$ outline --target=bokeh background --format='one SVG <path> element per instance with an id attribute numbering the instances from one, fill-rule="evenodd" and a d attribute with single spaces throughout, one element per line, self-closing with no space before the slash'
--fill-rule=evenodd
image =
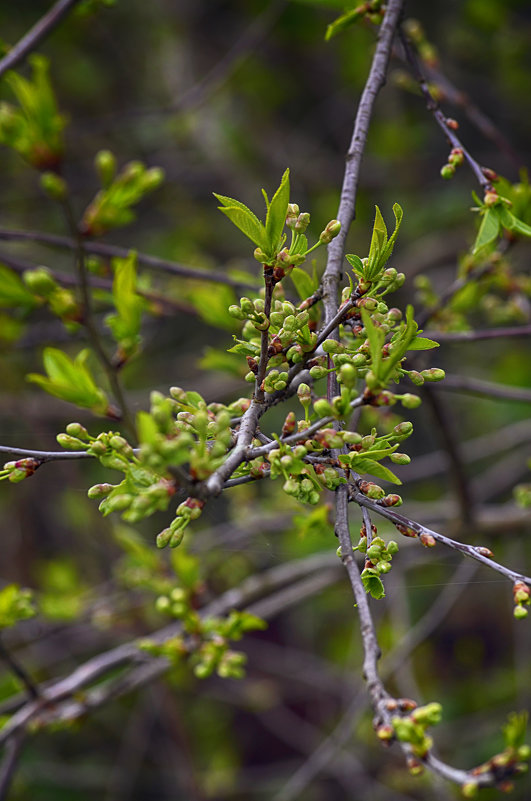
<path id="1" fill-rule="evenodd" d="M 80 215 L 98 187 L 92 158 L 101 147 L 113 150 L 121 163 L 137 158 L 165 169 L 166 183 L 141 205 L 136 223 L 105 240 L 201 268 L 257 274 L 256 264 L 241 237 L 217 210 L 212 191 L 238 198 L 260 212 L 260 187 L 274 191 L 286 166 L 291 168 L 292 200 L 311 213 L 315 237 L 335 214 L 356 106 L 369 68 L 376 33 L 360 25 L 325 43 L 325 27 L 341 10 L 336 3 L 239 0 L 122 0 L 94 14 L 71 14 L 39 49 L 48 56 L 60 108 L 70 116 L 64 170 Z M 105 706 L 68 731 L 37 733 L 27 744 L 12 792 L 12 799 L 135 799 L 277 799 L 389 801 L 455 798 L 456 791 L 431 779 L 409 777 L 398 754 L 382 752 L 374 737 L 360 676 L 361 646 L 349 587 L 333 559 L 336 547 L 330 522 L 299 507 L 271 487 L 238 487 L 208 506 L 186 547 L 199 556 L 208 594 L 215 595 L 258 571 L 320 553 L 330 581 L 276 612 L 267 631 L 247 637 L 248 673 L 243 681 L 197 680 L 182 671 Z M 0 487 L 1 580 L 34 588 L 43 614 L 5 634 L 6 643 L 40 682 L 64 675 L 90 656 L 161 627 L 166 621 L 155 612 L 153 592 L 143 590 L 141 543 L 150 548 L 167 519 L 162 513 L 129 531 L 116 517 L 103 520 L 85 490 L 96 481 L 112 479 L 87 462 L 60 462 L 42 467 L 30 481 Z M 492 572 L 468 569 L 450 552 L 428 552 L 407 541 L 386 580 L 386 599 L 373 604 L 393 692 L 444 704 L 444 721 L 436 731 L 439 754 L 460 767 L 478 763 L 502 747 L 500 728 L 510 710 L 530 708 L 529 623 L 513 623 L 509 584 Z M 494 550 L 499 560 L 522 570 L 530 563 L 529 520 L 511 499 L 514 485 L 529 478 L 529 403 L 441 391 L 410 414 L 416 433 L 407 443 L 413 464 L 401 471 L 406 514 Z M 425 273 L 437 292 L 449 286 L 475 236 L 477 220 L 470 212 L 474 177 L 464 166 L 449 183 L 439 176 L 450 149 L 395 57 L 372 121 L 348 252 L 366 255 L 376 202 L 389 220 L 393 202 L 402 204 L 405 217 L 392 264 L 408 276 L 395 302 L 422 310 L 427 294 L 414 278 Z M 531 12 L 524 0 L 422 1 L 407 3 L 406 16 L 419 19 L 439 58 L 435 83 L 444 89 L 443 110 L 460 121 L 460 136 L 478 161 L 515 182 L 529 159 L 531 74 L 529 67 Z M 243 395 L 239 361 L 221 357 L 236 329 L 222 311 L 236 297 L 230 290 L 150 272 L 143 274 L 144 286 L 164 293 L 174 306 L 153 308 L 145 326 L 143 354 L 123 370 L 124 382 L 134 410 L 148 408 L 150 391 L 176 385 L 200 391 L 210 402 Z M 81 339 L 72 342 L 61 323 L 42 311 L 20 324 L 0 308 L 0 444 L 54 450 L 56 434 L 75 418 L 97 431 L 99 423 L 25 382 L 26 373 L 42 371 L 41 346 L 51 343 L 77 353 Z M 523 387 L 531 386 L 528 338 L 443 343 L 431 361 L 455 375 Z M 1 148 L 0 227 L 67 235 L 61 213 L 39 190 L 38 176 L 6 148 Z M 529 298 L 520 290 L 492 286 L 426 328 L 529 324 Z M 0 233 L 0 264 L 43 264 L 66 273 L 75 271 L 70 252 L 2 239 Z M 12 45 L 49 8 L 49 2 L 27 1 L 0 5 L 0 37 Z M 464 457 L 467 490 L 476 502 L 471 520 L 463 522 L 458 491 L 441 436 L 441 413 Z M 432 605 L 435 610 L 410 657 L 402 664 L 399 645 Z M 529 246 L 518 241 L 509 252 L 514 275 L 529 267 Z M 0 713 L 18 688 L 10 673 L 0 674 Z M 521 801 L 531 797 L 530 781 L 522 778 L 512 797 Z M 298 790 L 292 776 L 308 763 L 313 770 Z M 285 410 L 269 416 L 270 431 L 281 423 Z M 366 431 L 377 421 L 367 413 L 359 423 Z M 325 253 L 317 252 L 316 270 L 324 268 Z M 314 754 L 326 740 L 321 766 Z M 2 82 L 1 99 L 12 99 Z"/>

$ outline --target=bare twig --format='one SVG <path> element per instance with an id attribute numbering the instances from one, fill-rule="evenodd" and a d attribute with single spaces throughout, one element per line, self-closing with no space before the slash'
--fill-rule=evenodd
<path id="1" fill-rule="evenodd" d="M 495 328 L 491 329 L 480 329 L 458 332 L 427 330 L 423 331 L 423 336 L 433 339 L 439 342 L 445 342 L 478 341 L 490 339 L 496 339 L 518 337 L 527 337 L 531 335 L 531 325 L 519 325 L 521 326 Z"/>
<path id="2" fill-rule="evenodd" d="M 138 263 L 147 268 L 161 271 L 185 278 L 214 283 L 219 283 L 238 288 L 254 290 L 258 288 L 256 284 L 235 279 L 222 273 L 198 268 L 192 268 L 173 261 L 150 255 L 141 252 L 137 252 Z M 57 248 L 76 251 L 79 245 L 71 238 L 40 232 L 5 229 L 0 229 L 0 240 L 13 241 L 24 241 L 35 242 Z M 84 239 L 82 243 L 83 249 L 86 253 L 101 256 L 105 258 L 126 258 L 130 253 L 130 249 L 91 241 Z"/>
<path id="3" fill-rule="evenodd" d="M 25 738 L 24 732 L 18 732 L 10 741 L 6 747 L 6 752 L 3 760 L 0 766 L 0 801 L 7 801 L 8 796 L 19 758 L 20 758 Z"/>
<path id="4" fill-rule="evenodd" d="M 481 396 L 487 398 L 497 398 L 510 401 L 524 402 L 531 403 L 531 390 L 525 388 L 502 385 L 474 378 L 462 376 L 447 375 L 444 381 L 440 384 L 439 389 L 461 392 Z"/>
<path id="5" fill-rule="evenodd" d="M 406 59 L 410 66 L 425 99 L 427 107 L 434 117 L 437 123 L 453 148 L 459 148 L 479 183 L 484 190 L 491 188 L 491 182 L 485 175 L 482 168 L 465 147 L 453 129 L 448 126 L 448 121 L 431 92 L 421 67 L 413 45 L 403 30 L 399 28 L 399 37 L 404 50 Z"/>
<path id="6" fill-rule="evenodd" d="M 357 111 L 352 138 L 346 159 L 346 164 L 337 218 L 341 223 L 341 231 L 329 244 L 327 265 L 322 279 L 325 322 L 329 322 L 337 313 L 337 299 L 346 239 L 350 225 L 355 217 L 355 208 L 360 168 L 375 100 L 384 83 L 393 40 L 403 6 L 403 0 L 389 0 L 379 32 L 379 38 L 367 81 L 364 88 Z"/>
<path id="7" fill-rule="evenodd" d="M 79 0 L 58 0 L 50 10 L 22 37 L 17 44 L 12 47 L 0 62 L 0 77 L 8 70 L 13 68 L 26 58 L 27 55 L 35 50 L 41 42 L 59 23 L 68 13 Z"/>
<path id="8" fill-rule="evenodd" d="M 39 698 L 39 691 L 37 686 L 31 678 L 26 670 L 22 665 L 11 653 L 6 647 L 2 639 L 0 637 L 0 657 L 16 678 L 21 682 L 27 693 L 30 699 L 34 700 Z"/>

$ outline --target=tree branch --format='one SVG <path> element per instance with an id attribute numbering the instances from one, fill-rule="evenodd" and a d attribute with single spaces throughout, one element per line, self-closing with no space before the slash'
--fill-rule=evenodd
<path id="1" fill-rule="evenodd" d="M 51 32 L 69 12 L 80 0 L 60 0 L 21 38 L 17 44 L 12 47 L 0 62 L 0 77 L 8 70 L 12 69 L 27 57 L 27 55 L 36 49 L 43 39 L 47 37 Z"/>

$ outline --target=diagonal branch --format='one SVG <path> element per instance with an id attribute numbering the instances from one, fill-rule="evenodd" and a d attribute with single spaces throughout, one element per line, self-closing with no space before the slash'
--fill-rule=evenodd
<path id="1" fill-rule="evenodd" d="M 26 58 L 26 56 L 36 49 L 43 39 L 47 37 L 49 34 L 69 12 L 79 0 L 60 0 L 21 38 L 17 44 L 13 46 L 0 62 L 0 77 L 8 70 L 13 68 Z"/>

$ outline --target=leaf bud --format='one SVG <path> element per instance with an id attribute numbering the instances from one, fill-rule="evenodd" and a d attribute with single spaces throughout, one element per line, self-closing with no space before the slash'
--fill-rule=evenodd
<path id="1" fill-rule="evenodd" d="M 397 494 L 387 494 L 382 500 L 382 505 L 386 507 L 396 506 L 400 506 L 403 502 L 401 496 Z"/>
<path id="2" fill-rule="evenodd" d="M 442 707 L 440 703 L 436 702 L 432 702 L 412 710 L 411 717 L 414 721 L 423 725 L 428 725 L 432 726 L 440 723 L 442 715 Z"/>
<path id="3" fill-rule="evenodd" d="M 378 301 L 372 297 L 364 296 L 357 301 L 356 306 L 359 308 L 363 308 L 369 311 L 375 311 L 378 306 Z"/>
<path id="4" fill-rule="evenodd" d="M 378 485 L 372 482 L 362 481 L 359 485 L 359 490 L 369 498 L 373 500 L 378 500 L 383 499 L 386 493 L 384 489 Z"/>
<path id="5" fill-rule="evenodd" d="M 377 737 L 383 742 L 386 743 L 390 742 L 394 737 L 394 732 L 393 727 L 388 724 L 384 725 L 377 726 L 376 733 Z"/>
<path id="6" fill-rule="evenodd" d="M 320 235 L 319 241 L 324 244 L 327 244 L 334 238 L 338 235 L 341 229 L 341 225 L 340 221 L 335 219 L 330 221 Z"/>
<path id="7" fill-rule="evenodd" d="M 46 172 L 41 175 L 40 180 L 41 187 L 48 197 L 59 202 L 64 201 L 68 193 L 66 181 L 54 172 Z"/>
<path id="8" fill-rule="evenodd" d="M 260 248 L 258 247 L 254 250 L 253 255 L 254 257 L 259 263 L 266 264 L 272 259 Z"/>
<path id="9" fill-rule="evenodd" d="M 434 537 L 430 534 L 426 532 L 422 532 L 419 537 L 421 543 L 426 547 L 433 547 L 436 545 L 436 541 Z"/>

